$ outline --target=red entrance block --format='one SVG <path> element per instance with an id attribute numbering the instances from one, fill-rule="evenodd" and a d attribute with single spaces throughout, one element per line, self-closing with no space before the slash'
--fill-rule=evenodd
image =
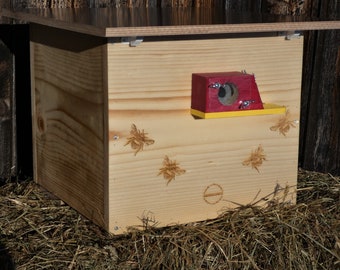
<path id="1" fill-rule="evenodd" d="M 255 79 L 254 75 L 241 72 L 225 72 L 221 73 L 196 73 L 192 74 L 192 88 L 191 107 L 192 109 L 206 113 L 213 112 L 224 112 L 229 111 L 250 110 L 263 109 L 263 105 Z"/>

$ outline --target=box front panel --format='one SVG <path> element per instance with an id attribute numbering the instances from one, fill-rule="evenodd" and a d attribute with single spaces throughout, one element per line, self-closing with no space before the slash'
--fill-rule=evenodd
<path id="1" fill-rule="evenodd" d="M 215 217 L 225 209 L 258 200 L 284 187 L 296 185 L 297 170 L 301 75 L 303 39 L 286 40 L 282 37 L 261 37 L 257 38 L 196 40 L 145 42 L 136 47 L 130 47 L 126 44 L 114 43 L 108 45 L 109 129 L 109 229 L 114 233 L 124 232 L 131 226 L 155 225 L 160 226 L 202 220 Z M 286 106 L 289 111 L 285 114 L 212 119 L 196 119 L 190 114 L 191 98 L 191 79 L 192 73 L 241 71 L 254 72 L 263 103 L 273 103 Z M 285 199 L 294 203 L 295 195 L 290 194 Z"/>

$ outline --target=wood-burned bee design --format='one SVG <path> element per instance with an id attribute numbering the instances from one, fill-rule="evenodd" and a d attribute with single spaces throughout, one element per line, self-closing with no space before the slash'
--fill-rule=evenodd
<path id="1" fill-rule="evenodd" d="M 244 160 L 242 164 L 245 166 L 250 166 L 253 168 L 251 169 L 256 169 L 259 173 L 259 168 L 262 164 L 266 159 L 266 156 L 262 147 L 260 144 L 256 150 L 251 152 L 250 157 L 245 160 Z"/>
<path id="2" fill-rule="evenodd" d="M 290 128 L 294 128 L 296 127 L 294 124 L 295 121 L 294 120 L 290 120 L 290 112 L 287 110 L 284 116 L 280 118 L 277 124 L 271 127 L 270 128 L 271 131 L 277 131 L 281 134 L 285 136 L 287 136 L 286 135 L 290 129 Z"/>
<path id="3" fill-rule="evenodd" d="M 174 181 L 175 177 L 183 174 L 186 172 L 185 170 L 180 168 L 178 162 L 177 164 L 176 160 L 170 160 L 168 156 L 165 156 L 163 162 L 163 167 L 159 169 L 159 171 L 158 175 L 163 175 L 164 179 L 167 180 L 167 186 L 173 179 Z"/>
<path id="4" fill-rule="evenodd" d="M 135 155 L 139 152 L 143 150 L 145 144 L 146 145 L 150 145 L 154 144 L 155 141 L 147 136 L 148 134 L 149 133 L 145 133 L 144 130 L 138 130 L 135 124 L 132 124 L 130 132 L 130 136 L 127 139 L 125 146 L 129 144 L 131 145 L 131 148 L 135 150 Z"/>

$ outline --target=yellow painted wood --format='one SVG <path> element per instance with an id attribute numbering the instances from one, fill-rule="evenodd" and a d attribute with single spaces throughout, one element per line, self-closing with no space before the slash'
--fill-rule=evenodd
<path id="1" fill-rule="evenodd" d="M 221 118 L 232 117 L 253 116 L 263 115 L 274 114 L 283 114 L 286 112 L 286 108 L 284 106 L 280 106 L 273 104 L 263 104 L 264 109 L 254 110 L 246 110 L 230 111 L 220 112 L 206 113 L 198 110 L 192 109 L 191 110 L 191 114 L 200 118 L 205 119 Z"/>

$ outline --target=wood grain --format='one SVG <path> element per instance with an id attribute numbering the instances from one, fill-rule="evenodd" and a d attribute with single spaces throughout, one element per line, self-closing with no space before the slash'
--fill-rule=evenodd
<path id="1" fill-rule="evenodd" d="M 14 73 L 12 69 L 13 61 L 13 55 L 8 46 L 0 40 L 0 111 L 0 186 L 3 179 L 8 179 L 16 174 L 16 138 L 15 115 L 15 94 L 13 82 Z M 4 27 L 0 26 L 0 31 L 9 31 Z"/>
<path id="2" fill-rule="evenodd" d="M 269 32 L 304 30 L 313 30 L 340 29 L 340 21 L 332 20 L 312 20 L 307 18 L 287 16 L 276 16 L 252 14 L 241 16 L 236 16 L 232 13 L 226 13 L 224 9 L 194 8 L 169 8 L 158 9 L 152 8 L 115 8 L 93 9 L 68 9 L 56 8 L 54 9 L 30 9 L 15 11 L 4 9 L 1 12 L 2 16 L 13 18 L 30 22 L 96 36 L 109 37 L 142 36 L 160 36 L 185 35 L 236 33 Z"/>
<path id="3" fill-rule="evenodd" d="M 62 39 L 66 36 L 52 28 L 48 34 L 43 36 L 46 43 L 39 42 L 40 34 L 45 33 L 39 26 L 32 26 L 31 37 L 31 43 L 33 122 L 35 169 L 35 180 L 44 187 L 65 201 L 84 215 L 105 228 L 106 222 L 104 218 L 104 203 L 106 196 L 104 186 L 107 173 L 105 155 L 106 148 L 105 93 L 103 78 L 103 47 L 100 42 L 95 46 L 89 41 L 90 46 L 86 46 L 86 42 L 81 35 L 68 36 L 67 42 L 74 45 L 72 50 L 59 44 L 58 48 L 50 45 L 48 41 Z"/>
<path id="4" fill-rule="evenodd" d="M 249 203 L 257 196 L 265 196 L 274 191 L 277 186 L 296 186 L 300 104 L 300 95 L 303 37 L 286 41 L 284 36 L 270 37 L 220 39 L 148 40 L 133 48 L 125 43 L 111 41 L 106 44 L 104 39 L 33 24 L 31 33 L 33 117 L 35 169 L 35 180 L 95 222 L 114 233 L 124 233 L 132 226 L 140 226 L 147 222 L 153 222 L 160 226 L 201 220 L 215 217 L 226 207 Z M 272 129 L 284 115 L 270 115 L 236 118 L 196 119 L 190 114 L 191 100 L 191 73 L 234 71 L 244 70 L 254 73 L 264 102 L 286 106 L 290 113 L 286 118 L 291 127 L 284 135 Z M 247 161 L 261 147 L 264 159 L 254 165 Z M 295 196 L 293 192 L 287 199 L 294 204 Z"/>
<path id="5" fill-rule="evenodd" d="M 291 114 L 290 121 L 299 120 L 301 74 L 303 38 L 288 41 L 281 37 L 263 37 L 265 38 L 188 40 L 145 42 L 133 48 L 126 44 L 116 43 L 108 44 L 109 160 L 109 230 L 116 233 L 124 232 L 132 225 L 142 225 L 143 220 L 154 218 L 159 226 L 193 221 L 216 217 L 223 208 L 236 206 L 232 202 L 243 204 L 250 203 L 258 193 L 260 197 L 273 192 L 276 184 L 296 186 L 299 124 L 295 124 L 285 136 L 269 129 L 283 116 L 277 115 L 199 120 L 192 117 L 190 113 L 191 97 L 191 74 L 199 72 L 213 72 L 246 70 L 251 73 L 255 73 L 263 101 L 287 106 Z M 144 146 L 137 154 L 132 146 L 127 143 L 133 124 L 155 142 Z M 267 159 L 258 171 L 242 164 L 260 144 L 263 148 Z M 170 181 L 158 173 L 163 166 L 165 156 L 176 163 L 179 169 L 186 170 Z M 207 203 L 206 197 L 220 196 L 222 194 L 222 198 L 214 198 L 219 201 L 214 204 Z M 216 187 L 206 194 L 206 188 L 212 186 Z M 288 198 L 294 203 L 294 195 Z M 222 193 L 215 189 L 222 187 Z"/>
<path id="6" fill-rule="evenodd" d="M 339 60 L 337 62 L 340 45 L 340 30 L 324 31 L 320 32 L 314 31 L 307 33 L 306 38 L 304 69 L 302 91 L 302 106 L 301 133 L 300 140 L 301 144 L 300 151 L 300 166 L 305 169 L 316 171 L 331 173 L 333 175 L 340 175 L 340 142 L 339 138 L 340 128 L 340 103 L 338 78 Z M 320 16 L 332 18 L 340 14 L 340 8 L 339 1 L 308 0 L 307 12 L 313 15 L 317 14 Z"/>

